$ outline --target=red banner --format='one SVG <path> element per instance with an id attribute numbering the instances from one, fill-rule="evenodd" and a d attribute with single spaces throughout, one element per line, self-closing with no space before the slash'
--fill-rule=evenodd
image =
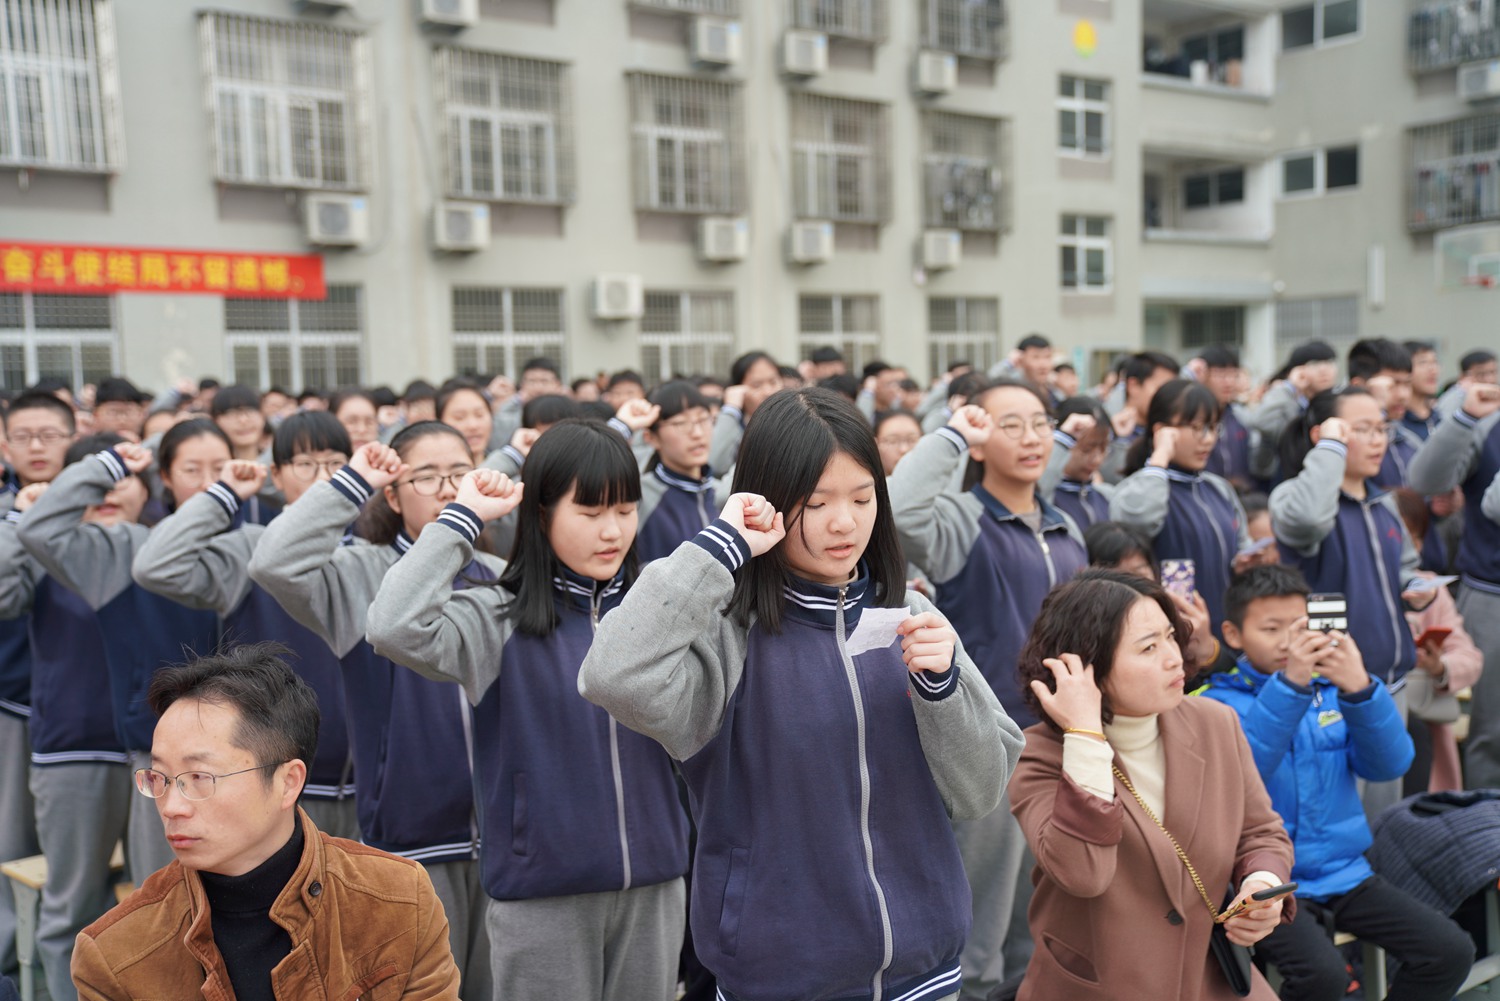
<path id="1" fill-rule="evenodd" d="M 320 255 L 255 254 L 9 242 L 0 241 L 0 292 L 77 293 L 104 294 L 130 292 L 209 294 L 232 298 L 325 299 L 326 292 Z"/>

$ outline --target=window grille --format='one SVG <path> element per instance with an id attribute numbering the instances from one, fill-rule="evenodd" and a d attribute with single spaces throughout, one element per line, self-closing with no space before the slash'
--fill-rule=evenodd
<path id="1" fill-rule="evenodd" d="M 1062 219 L 1060 232 L 1061 284 L 1064 290 L 1084 292 L 1108 292 L 1112 286 L 1112 245 L 1110 237 L 1110 219 L 1103 217 L 1064 215 Z"/>
<path id="2" fill-rule="evenodd" d="M 0 0 L 0 165 L 106 173 L 122 168 L 124 161 L 112 5 L 108 0 Z"/>
<path id="3" fill-rule="evenodd" d="M 987 372 L 1000 361 L 999 300 L 994 298 L 956 297 L 933 297 L 928 299 L 928 349 L 930 374 L 937 377 L 958 361 L 968 361 L 978 372 Z"/>
<path id="4" fill-rule="evenodd" d="M 114 298 L 107 296 L 52 295 L 26 293 L 0 293 L 0 387 L 16 392 L 44 378 L 60 378 L 76 390 L 87 383 L 96 383 L 118 372 L 118 343 L 114 320 Z"/>
<path id="5" fill-rule="evenodd" d="M 299 388 L 328 389 L 361 384 L 363 379 L 362 348 L 363 317 L 362 290 L 358 285 L 329 285 L 325 301 L 230 299 L 224 301 L 226 340 L 233 380 L 264 389 L 275 384 L 293 391 Z"/>
<path id="6" fill-rule="evenodd" d="M 792 21 L 795 28 L 822 32 L 829 35 L 868 42 L 881 42 L 887 37 L 888 30 L 886 0 L 790 0 L 792 9 Z"/>
<path id="7" fill-rule="evenodd" d="M 645 310 L 641 325 L 641 350 L 642 370 L 648 382 L 661 383 L 675 378 L 708 375 L 721 378 L 727 375 L 735 353 L 734 297 L 732 292 L 702 292 L 648 291 L 645 295 Z"/>
<path id="8" fill-rule="evenodd" d="M 1089 157 L 1106 157 L 1110 150 L 1110 94 L 1108 81 L 1082 79 L 1065 75 L 1060 78 L 1057 102 L 1059 129 L 1058 147 L 1066 152 Z"/>
<path id="9" fill-rule="evenodd" d="M 1418 231 L 1500 219 L 1500 114 L 1493 112 L 1460 120 L 1417 127 L 1409 132 L 1410 167 L 1409 228 Z"/>
<path id="10" fill-rule="evenodd" d="M 277 21 L 214 13 L 204 15 L 200 22 L 211 113 L 213 119 L 218 179 L 227 183 L 325 190 L 359 190 L 369 186 L 368 151 L 370 128 L 367 42 L 361 34 L 322 24 Z"/>
<path id="11" fill-rule="evenodd" d="M 793 94 L 792 99 L 793 176 L 796 217 L 864 223 L 885 223 L 890 214 L 888 113 L 885 105 L 805 94 Z"/>
<path id="12" fill-rule="evenodd" d="M 1006 51 L 1006 12 L 1004 0 L 923 0 L 923 43 L 926 47 L 951 52 L 961 56 L 994 61 L 1004 58 Z"/>
<path id="13" fill-rule="evenodd" d="M 872 295 L 803 295 L 799 301 L 799 347 L 801 358 L 805 360 L 818 348 L 832 346 L 843 354 L 849 371 L 858 372 L 868 363 L 876 359 L 880 351 L 880 330 L 879 297 Z"/>
<path id="14" fill-rule="evenodd" d="M 1241 305 L 1231 307 L 1187 308 L 1180 310 L 1181 346 L 1185 349 L 1196 349 L 1211 346 L 1229 346 L 1238 347 L 1243 344 L 1244 319 L 1245 311 Z"/>
<path id="15" fill-rule="evenodd" d="M 737 213 L 745 207 L 743 98 L 739 85 L 693 78 L 669 77 L 637 73 L 630 76 L 635 177 L 635 207 L 659 211 L 698 213 Z"/>
<path id="16" fill-rule="evenodd" d="M 546 204 L 570 204 L 575 193 L 571 103 L 565 64 L 450 47 L 438 48 L 435 57 L 448 163 L 448 191 L 455 197 Z"/>
<path id="17" fill-rule="evenodd" d="M 631 6 L 664 11 L 735 18 L 740 14 L 740 0 L 627 0 Z"/>
<path id="18" fill-rule="evenodd" d="M 1343 348 L 1352 344 L 1359 339 L 1359 297 L 1350 295 L 1338 297 L 1277 300 L 1275 313 L 1276 335 L 1276 357 L 1286 358 L 1293 349 L 1309 340 L 1322 340 L 1334 348 L 1338 354 L 1343 355 Z"/>
<path id="19" fill-rule="evenodd" d="M 563 293 L 560 289 L 483 287 L 455 287 L 452 291 L 452 313 L 455 372 L 462 375 L 491 375 L 503 372 L 518 378 L 522 364 L 534 357 L 548 357 L 565 372 L 565 333 Z"/>
<path id="20" fill-rule="evenodd" d="M 1500 5 L 1490 0 L 1430 0 L 1416 5 L 1408 21 L 1408 64 L 1414 72 L 1424 72 L 1449 68 L 1465 62 L 1500 58 Z"/>
<path id="21" fill-rule="evenodd" d="M 1004 123 L 998 119 L 928 111 L 924 115 L 925 224 L 930 227 L 977 231 L 999 231 L 1008 223 L 1002 200 L 1002 144 Z"/>

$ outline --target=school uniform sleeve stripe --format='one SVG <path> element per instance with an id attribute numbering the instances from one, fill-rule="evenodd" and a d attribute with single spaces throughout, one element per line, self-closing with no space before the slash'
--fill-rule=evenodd
<path id="1" fill-rule="evenodd" d="M 373 494 L 373 489 L 365 479 L 348 465 L 344 465 L 331 479 L 332 486 L 358 507 L 362 507 L 369 501 Z"/>
<path id="2" fill-rule="evenodd" d="M 240 500 L 231 488 L 222 480 L 211 485 L 206 491 L 224 510 L 232 518 L 236 515 L 240 506 Z"/>
<path id="3" fill-rule="evenodd" d="M 717 519 L 698 534 L 691 541 L 709 553 L 732 573 L 744 565 L 751 557 L 749 545 L 735 528 L 722 519 Z"/>
<path id="4" fill-rule="evenodd" d="M 1346 458 L 1348 451 L 1346 443 L 1330 438 L 1324 438 L 1319 441 L 1315 448 L 1326 451 L 1331 451 L 1337 453 L 1342 458 Z"/>
<path id="5" fill-rule="evenodd" d="M 1167 469 L 1160 467 L 1149 465 L 1144 465 L 1140 471 L 1142 473 L 1149 476 L 1155 476 L 1164 479 L 1170 479 Z"/>
<path id="6" fill-rule="evenodd" d="M 927 701 L 935 702 L 945 699 L 957 690 L 960 666 L 955 657 L 954 663 L 946 673 L 939 675 L 924 671 L 910 673 L 914 689 L 920 697 Z"/>
<path id="7" fill-rule="evenodd" d="M 12 509 L 5 513 L 5 520 L 10 523 L 14 524 L 18 524 L 22 519 L 24 512 Z"/>
<path id="8" fill-rule="evenodd" d="M 501 453 L 515 463 L 517 467 L 524 466 L 525 461 L 525 457 L 517 448 L 509 444 L 507 444 L 500 449 Z"/>
<path id="9" fill-rule="evenodd" d="M 1071 435 L 1059 429 L 1054 429 L 1052 433 L 1054 441 L 1057 444 L 1070 449 L 1076 447 L 1076 439 Z"/>
<path id="10" fill-rule="evenodd" d="M 943 438 L 955 447 L 960 455 L 966 453 L 969 449 L 968 444 L 961 433 L 950 427 L 945 426 L 938 429 L 935 434 Z"/>
<path id="11" fill-rule="evenodd" d="M 1453 419 L 1461 426 L 1471 429 L 1478 425 L 1479 419 L 1472 416 L 1460 407 L 1452 415 Z"/>
<path id="12" fill-rule="evenodd" d="M 94 454 L 94 458 L 101 462 L 109 471 L 112 478 L 117 482 L 125 478 L 130 473 L 122 459 L 112 447 Z"/>
<path id="13" fill-rule="evenodd" d="M 607 421 L 607 425 L 623 436 L 628 441 L 633 439 L 634 433 L 628 425 L 617 417 L 612 417 Z"/>
<path id="14" fill-rule="evenodd" d="M 465 506 L 455 503 L 449 503 L 439 514 L 437 522 L 457 532 L 467 541 L 472 544 L 483 530 L 483 522 L 475 512 Z"/>
<path id="15" fill-rule="evenodd" d="M 726 405 L 721 408 L 722 414 L 733 418 L 743 426 L 744 418 L 742 409 L 731 405 Z"/>

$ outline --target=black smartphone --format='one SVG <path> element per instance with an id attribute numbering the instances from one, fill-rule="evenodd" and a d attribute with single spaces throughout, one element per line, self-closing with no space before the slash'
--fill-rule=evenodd
<path id="1" fill-rule="evenodd" d="M 1341 593 L 1318 593 L 1307 596 L 1308 629 L 1326 632 L 1336 630 L 1347 633 L 1348 628 L 1346 596 Z"/>
<path id="2" fill-rule="evenodd" d="M 1242 912 L 1252 908 L 1253 903 L 1263 903 L 1275 900 L 1295 893 L 1298 887 L 1296 881 L 1264 889 L 1254 893 L 1239 905 L 1222 911 L 1217 919 L 1218 923 L 1222 923 Z"/>

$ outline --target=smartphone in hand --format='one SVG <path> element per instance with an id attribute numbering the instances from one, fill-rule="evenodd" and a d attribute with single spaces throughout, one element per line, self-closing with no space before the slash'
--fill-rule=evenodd
<path id="1" fill-rule="evenodd" d="M 1309 595 L 1307 601 L 1308 629 L 1326 632 L 1337 630 L 1343 632 L 1348 632 L 1347 603 L 1345 595 L 1341 593 L 1318 593 Z"/>
<path id="2" fill-rule="evenodd" d="M 1282 885 L 1263 889 L 1252 894 L 1236 906 L 1226 909 L 1220 913 L 1217 919 L 1217 923 L 1223 923 L 1243 912 L 1252 909 L 1258 904 L 1270 902 L 1295 893 L 1298 887 L 1297 882 L 1291 882 Z"/>
<path id="3" fill-rule="evenodd" d="M 1196 570 L 1194 561 L 1190 559 L 1162 559 L 1160 565 L 1161 583 L 1165 590 L 1185 598 L 1190 597 L 1195 589 Z"/>

